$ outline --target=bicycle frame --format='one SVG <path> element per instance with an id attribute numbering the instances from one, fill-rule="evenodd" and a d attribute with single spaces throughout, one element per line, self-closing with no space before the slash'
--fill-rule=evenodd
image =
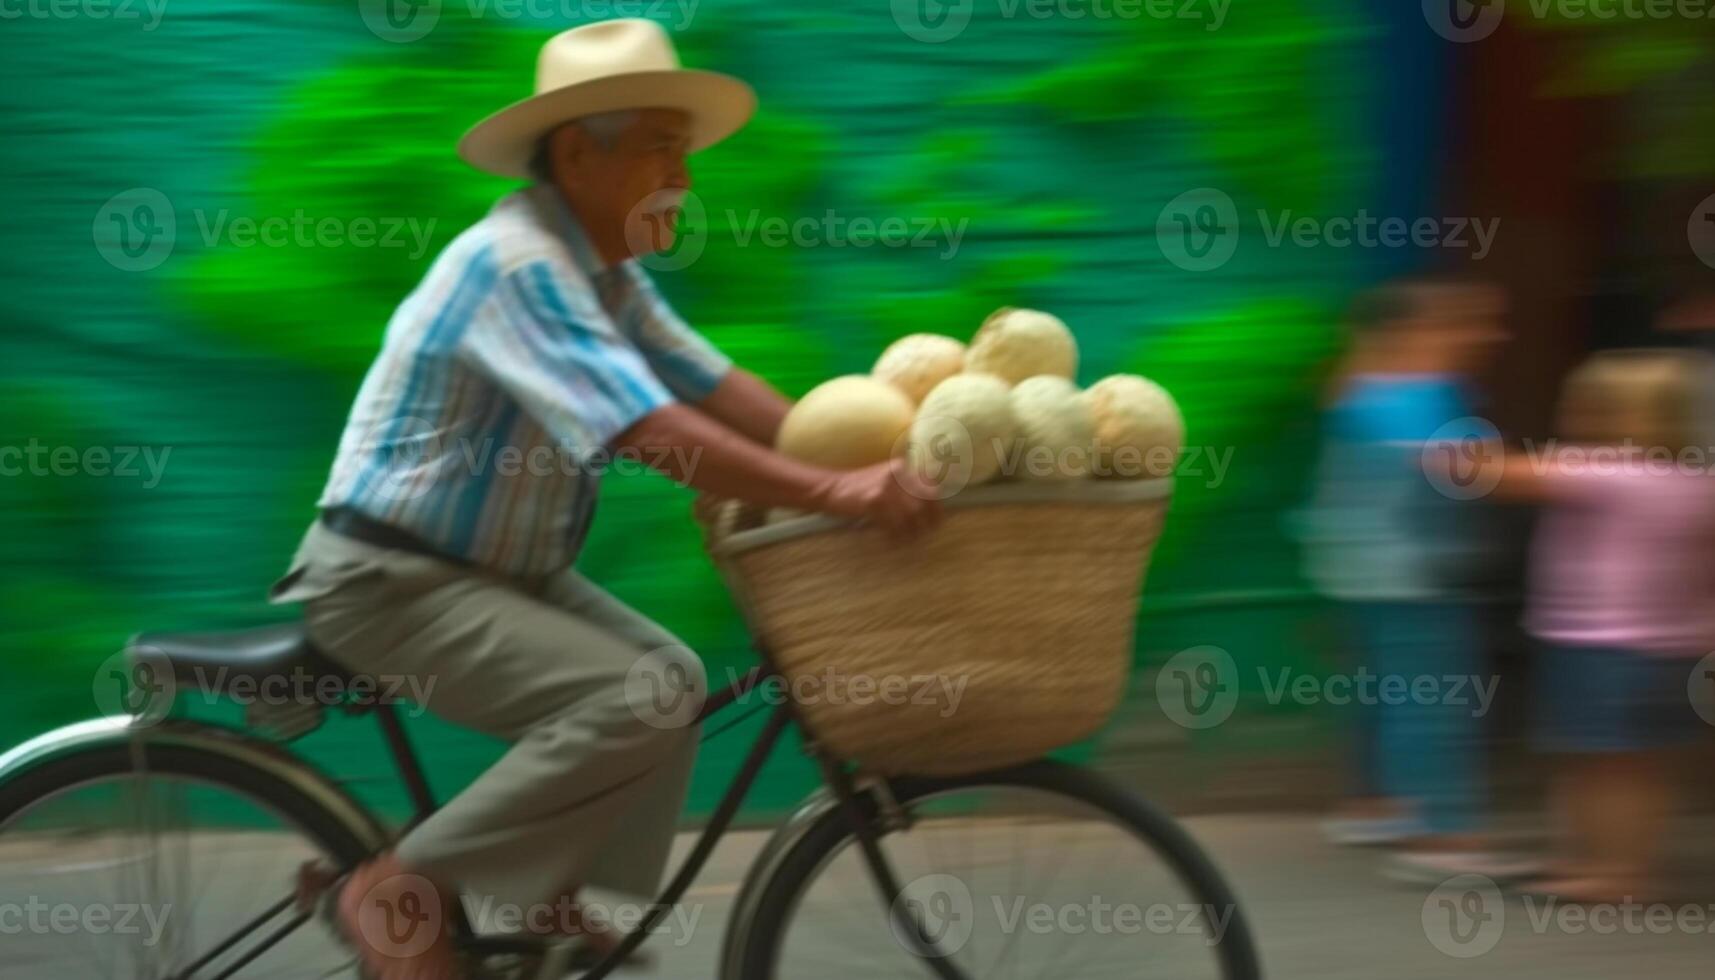
<path id="1" fill-rule="evenodd" d="M 770 712 L 764 726 L 692 849 L 637 927 L 594 967 L 580 975 L 580 980 L 602 980 L 647 940 L 653 930 L 676 905 L 704 867 L 716 844 L 724 835 L 787 727 L 798 720 L 788 697 Z M 820 751 L 812 742 L 808 746 L 841 810 L 847 814 L 881 898 L 896 920 L 904 914 L 897 900 L 902 889 L 879 846 L 872 823 L 863 818 L 855 784 L 846 765 Z M 417 756 L 391 704 L 374 706 L 389 751 L 415 808 L 412 826 L 427 818 L 438 806 Z M 708 697 L 694 721 L 699 725 L 781 675 L 766 650 L 759 648 L 763 661 L 732 684 Z M 915 947 L 912 951 L 942 980 L 967 980 L 934 944 L 922 938 L 912 922 L 900 920 L 898 934 L 909 937 Z M 453 917 L 455 928 L 471 945 L 485 945 L 497 952 L 520 947 L 513 942 L 484 940 L 474 934 L 461 904 L 454 902 Z"/>

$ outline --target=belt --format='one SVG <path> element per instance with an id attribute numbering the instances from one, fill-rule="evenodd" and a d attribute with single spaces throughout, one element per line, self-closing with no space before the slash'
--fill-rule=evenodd
<path id="1" fill-rule="evenodd" d="M 410 533 L 387 524 L 375 521 L 348 507 L 324 508 L 320 519 L 323 526 L 340 535 L 380 547 L 407 551 L 442 561 L 468 566 L 474 564 L 468 560 L 448 554 Z"/>

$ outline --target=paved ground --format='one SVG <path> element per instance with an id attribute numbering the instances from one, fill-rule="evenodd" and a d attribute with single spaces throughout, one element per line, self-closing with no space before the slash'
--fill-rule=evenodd
<path id="1" fill-rule="evenodd" d="M 1575 980 L 1708 977 L 1715 958 L 1715 846 L 1715 834 L 1687 835 L 1694 844 L 1677 863 L 1686 870 L 1673 903 L 1656 909 L 1609 909 L 1587 914 L 1459 888 L 1406 887 L 1383 880 L 1374 854 L 1329 849 L 1306 816 L 1199 817 L 1186 823 L 1232 879 L 1253 922 L 1268 977 L 1325 980 L 1443 980 L 1448 977 Z M 871 911 L 868 885 L 844 857 L 834 864 L 829 887 L 809 902 L 820 914 L 812 948 L 798 948 L 792 980 L 850 980 L 914 976 Z M 1187 966 L 1207 956 L 1182 934 L 1125 937 L 1127 956 L 1107 969 L 1074 968 L 1075 960 L 1119 940 L 1062 936 L 1050 929 L 1013 946 L 979 935 L 965 948 L 991 966 L 983 977 L 1205 977 L 1212 972 Z M 730 909 L 745 868 L 766 837 L 760 832 L 742 832 L 724 841 L 685 910 L 651 946 L 659 958 L 654 967 L 622 976 L 712 980 Z M 1182 899 L 1137 865 L 1090 852 L 1095 840 L 1073 824 L 1054 824 L 1031 831 L 1032 865 L 1086 876 L 1080 880 L 1035 880 L 1064 897 L 1081 893 L 1167 905 Z M 50 928 L 27 929 L 0 904 L 0 977 L 80 980 L 133 972 L 65 961 L 80 937 Z M 296 859 L 254 835 L 233 835 L 221 864 L 234 896 L 253 901 Z M 37 872 L 18 875 L 22 852 L 0 850 L 0 903 L 18 903 L 35 894 L 68 902 L 77 898 Z M 328 960 L 331 946 L 301 943 L 292 964 L 263 974 L 282 977 L 323 976 L 310 962 Z M 966 867 L 983 869 L 1003 852 L 979 842 L 956 855 Z M 82 855 L 61 851 L 59 866 L 89 866 Z"/>

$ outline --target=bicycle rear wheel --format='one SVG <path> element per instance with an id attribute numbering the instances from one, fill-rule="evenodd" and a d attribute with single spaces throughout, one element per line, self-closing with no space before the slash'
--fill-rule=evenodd
<path id="1" fill-rule="evenodd" d="M 42 765 L 0 787 L 0 881 L 22 907 L 16 934 L 7 939 L 7 959 L 33 976 L 212 980 L 219 977 L 280 978 L 358 977 L 353 957 L 318 917 L 298 913 L 292 904 L 299 868 L 311 860 L 333 869 L 349 867 L 366 856 L 363 841 L 315 801 L 272 775 L 225 756 L 182 746 L 144 746 L 98 747 Z"/>
<path id="2" fill-rule="evenodd" d="M 1046 761 L 1005 770 L 949 779 L 898 779 L 888 784 L 902 822 L 889 828 L 888 809 L 873 789 L 861 795 L 859 804 L 902 888 L 896 917 L 882 901 L 845 812 L 836 809 L 823 817 L 783 856 L 757 902 L 753 921 L 734 924 L 745 936 L 738 969 L 743 980 L 859 980 L 946 975 L 913 952 L 932 947 L 959 977 L 1074 980 L 1147 977 L 1256 979 L 1260 972 L 1248 923 L 1230 887 L 1194 841 L 1167 815 L 1086 770 Z"/>

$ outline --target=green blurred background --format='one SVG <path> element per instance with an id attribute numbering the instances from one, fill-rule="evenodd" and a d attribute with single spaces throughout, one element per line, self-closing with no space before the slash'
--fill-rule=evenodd
<path id="1" fill-rule="evenodd" d="M 684 316 L 740 361 L 795 395 L 833 374 L 864 370 L 890 339 L 923 329 L 965 336 L 996 305 L 1028 305 L 1059 313 L 1082 340 L 1084 383 L 1118 370 L 1148 373 L 1175 391 L 1189 421 L 1189 444 L 1232 455 L 1228 472 L 1186 472 L 1151 579 L 1137 649 L 1143 667 L 1187 646 L 1214 643 L 1250 664 L 1316 668 L 1328 644 L 1319 608 L 1302 584 L 1282 516 L 1303 496 L 1320 378 L 1339 345 L 1337 318 L 1355 288 L 1424 263 L 1410 250 L 1267 247 L 1253 227 L 1231 263 L 1201 274 L 1171 264 L 1156 243 L 1156 215 L 1182 192 L 1218 187 L 1249 213 L 1420 215 L 1444 213 L 1455 49 L 1426 29 L 1415 2 L 1260 0 L 1190 18 L 1008 17 L 980 2 L 957 38 L 925 44 L 902 29 L 901 4 L 863 0 L 787 5 L 761 0 L 707 0 L 694 6 L 615 5 L 663 21 L 689 64 L 737 73 L 758 87 L 762 109 L 750 128 L 691 163 L 711 234 L 698 262 L 656 278 Z M 95 713 L 95 668 L 137 630 L 238 628 L 282 617 L 261 598 L 308 523 L 348 406 L 389 314 L 442 247 L 509 186 L 463 167 L 451 150 L 466 125 L 528 91 L 536 47 L 585 11 L 432 1 L 433 30 L 412 40 L 389 35 L 357 1 L 168 0 L 159 17 L 23 17 L 0 22 L 0 256 L 0 444 L 146 448 L 169 453 L 162 477 L 24 475 L 0 479 L 0 747 Z M 698 648 L 718 678 L 748 663 L 747 639 L 689 520 L 689 495 L 658 478 L 613 478 L 582 568 Z M 1138 693 L 1091 752 L 1119 767 L 1126 752 L 1166 740 L 1190 770 L 1325 737 L 1297 708 L 1198 735 L 1162 727 L 1142 670 Z M 969 222 L 959 249 L 741 246 L 726 216 L 815 217 L 825 213 Z M 432 222 L 431 248 L 245 244 L 203 230 L 224 219 L 293 218 Z M 144 272 L 119 269 L 96 248 L 106 201 L 139 188 L 165 195 L 177 224 L 170 256 Z M 366 725 L 338 718 L 298 747 L 389 807 L 384 758 Z M 443 791 L 468 780 L 499 747 L 426 718 L 411 723 Z M 1634 55 L 1673 43 L 1631 31 L 1566 77 L 1626 88 L 1652 77 Z M 784 808 L 811 784 L 802 758 L 782 753 L 753 799 L 754 815 Z M 732 734 L 708 746 L 692 809 L 706 812 L 744 745 Z"/>

